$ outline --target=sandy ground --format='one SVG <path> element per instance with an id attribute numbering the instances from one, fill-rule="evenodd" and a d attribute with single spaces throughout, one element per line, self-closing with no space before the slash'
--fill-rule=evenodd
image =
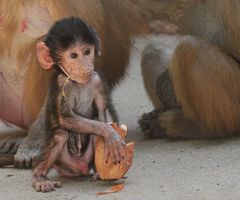
<path id="1" fill-rule="evenodd" d="M 130 68 L 125 79 L 114 92 L 113 98 L 120 117 L 120 122 L 127 124 L 129 128 L 128 139 L 136 142 L 135 156 L 133 165 L 127 175 L 127 179 L 124 180 L 125 186 L 121 192 L 97 197 L 94 193 L 108 189 L 114 183 L 108 183 L 100 181 L 94 182 L 89 178 L 79 178 L 69 179 L 60 177 L 54 172 L 50 173 L 49 177 L 62 181 L 64 187 L 51 193 L 36 193 L 31 185 L 31 170 L 22 170 L 11 168 L 0 169 L 0 200 L 11 200 L 16 199 L 21 200 L 60 199 L 73 200 L 96 199 L 131 200 L 135 199 L 142 200 L 152 200 L 156 199 L 167 200 L 186 200 L 191 199 L 198 200 L 236 200 L 240 199 L 240 155 L 239 138 L 234 138 L 221 140 L 179 141 L 172 142 L 164 139 L 154 139 L 148 140 L 144 138 L 137 124 L 137 120 L 142 113 L 149 111 L 152 107 L 145 93 L 142 82 L 140 68 L 140 55 L 145 45 L 152 41 L 159 41 L 165 43 L 170 46 L 174 44 L 174 39 L 168 36 L 163 36 L 157 37 L 152 37 L 145 39 L 138 39 L 134 48 L 131 61 Z M 10 129 L 0 125 L 0 132 L 5 132 Z"/>

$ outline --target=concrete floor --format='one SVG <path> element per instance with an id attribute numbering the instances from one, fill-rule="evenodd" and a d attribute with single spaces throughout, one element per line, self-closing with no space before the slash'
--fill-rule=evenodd
<path id="1" fill-rule="evenodd" d="M 53 172 L 50 174 L 50 178 L 62 181 L 64 187 L 51 193 L 36 193 L 31 186 L 31 170 L 22 170 L 10 168 L 0 169 L 0 200 L 11 200 L 16 199 L 20 200 L 61 199 L 71 200 L 98 199 L 131 200 L 135 199 L 140 200 L 152 200 L 156 199 L 167 200 L 236 200 L 240 200 L 240 138 L 235 138 L 220 140 L 184 141 L 177 141 L 173 142 L 162 139 L 145 140 L 138 126 L 137 121 L 141 114 L 150 110 L 152 106 L 147 98 L 143 87 L 140 70 L 140 55 L 145 45 L 151 41 L 159 41 L 165 43 L 170 46 L 174 44 L 175 38 L 162 35 L 158 37 L 150 37 L 146 39 L 138 39 L 131 60 L 131 66 L 124 81 L 120 85 L 114 92 L 113 99 L 119 114 L 121 123 L 127 124 L 129 129 L 128 140 L 135 140 L 136 146 L 133 166 L 129 171 L 125 180 L 125 187 L 120 193 L 97 196 L 94 193 L 108 189 L 114 183 L 108 183 L 100 181 L 92 182 L 90 178 L 76 178 L 72 179 L 62 178 Z M 10 129 L 4 127 L 4 125 L 0 125 L 0 132 L 5 132 Z"/>

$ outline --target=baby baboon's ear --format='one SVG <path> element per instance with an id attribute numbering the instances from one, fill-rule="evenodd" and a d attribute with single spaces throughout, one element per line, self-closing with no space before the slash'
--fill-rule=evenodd
<path id="1" fill-rule="evenodd" d="M 54 63 L 51 57 L 50 58 L 50 53 L 49 49 L 45 44 L 45 43 L 41 41 L 42 42 L 38 42 L 36 46 L 37 52 L 37 57 L 39 62 L 42 67 L 42 68 L 47 69 L 53 68 L 52 67 Z"/>

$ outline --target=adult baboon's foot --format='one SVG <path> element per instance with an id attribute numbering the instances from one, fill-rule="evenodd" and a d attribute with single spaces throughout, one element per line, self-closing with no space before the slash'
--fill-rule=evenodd
<path id="1" fill-rule="evenodd" d="M 206 130 L 202 129 L 201 126 L 193 121 L 186 118 L 183 113 L 181 109 L 173 109 L 167 111 L 160 114 L 158 120 L 159 120 L 159 124 L 164 131 L 166 135 L 167 138 L 172 139 L 200 139 L 205 138 L 205 136 Z"/>
<path id="2" fill-rule="evenodd" d="M 149 138 L 158 137 L 163 138 L 161 137 L 165 137 L 165 134 L 161 128 L 159 124 L 159 114 L 162 112 L 158 109 L 155 109 L 148 113 L 144 113 L 138 121 L 139 124 L 145 136 Z"/>
<path id="3" fill-rule="evenodd" d="M 24 138 L 17 151 L 17 152 L 14 157 L 14 165 L 18 168 L 31 168 L 35 163 L 41 152 L 41 148 L 44 144 L 45 142 L 43 138 L 34 139 L 31 137 L 28 136 Z"/>
<path id="4" fill-rule="evenodd" d="M 34 122 L 30 127 L 28 132 L 28 136 L 24 138 L 18 149 L 16 154 L 14 158 L 15 160 L 15 166 L 19 168 L 29 168 L 33 166 L 34 166 L 36 160 L 39 156 L 41 152 L 42 147 L 45 145 L 46 134 L 45 121 L 45 113 L 43 108 Z"/>

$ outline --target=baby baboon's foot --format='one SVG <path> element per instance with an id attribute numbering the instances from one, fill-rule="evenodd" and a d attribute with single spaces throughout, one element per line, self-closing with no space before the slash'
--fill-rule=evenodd
<path id="1" fill-rule="evenodd" d="M 37 192 L 44 192 L 42 193 L 48 192 L 55 191 L 55 188 L 59 188 L 61 187 L 61 183 L 58 181 L 51 181 L 43 178 L 40 180 L 35 181 L 33 185 L 35 188 Z"/>
<path id="2" fill-rule="evenodd" d="M 101 180 L 100 176 L 97 172 L 92 175 L 92 180 L 94 181 Z"/>

